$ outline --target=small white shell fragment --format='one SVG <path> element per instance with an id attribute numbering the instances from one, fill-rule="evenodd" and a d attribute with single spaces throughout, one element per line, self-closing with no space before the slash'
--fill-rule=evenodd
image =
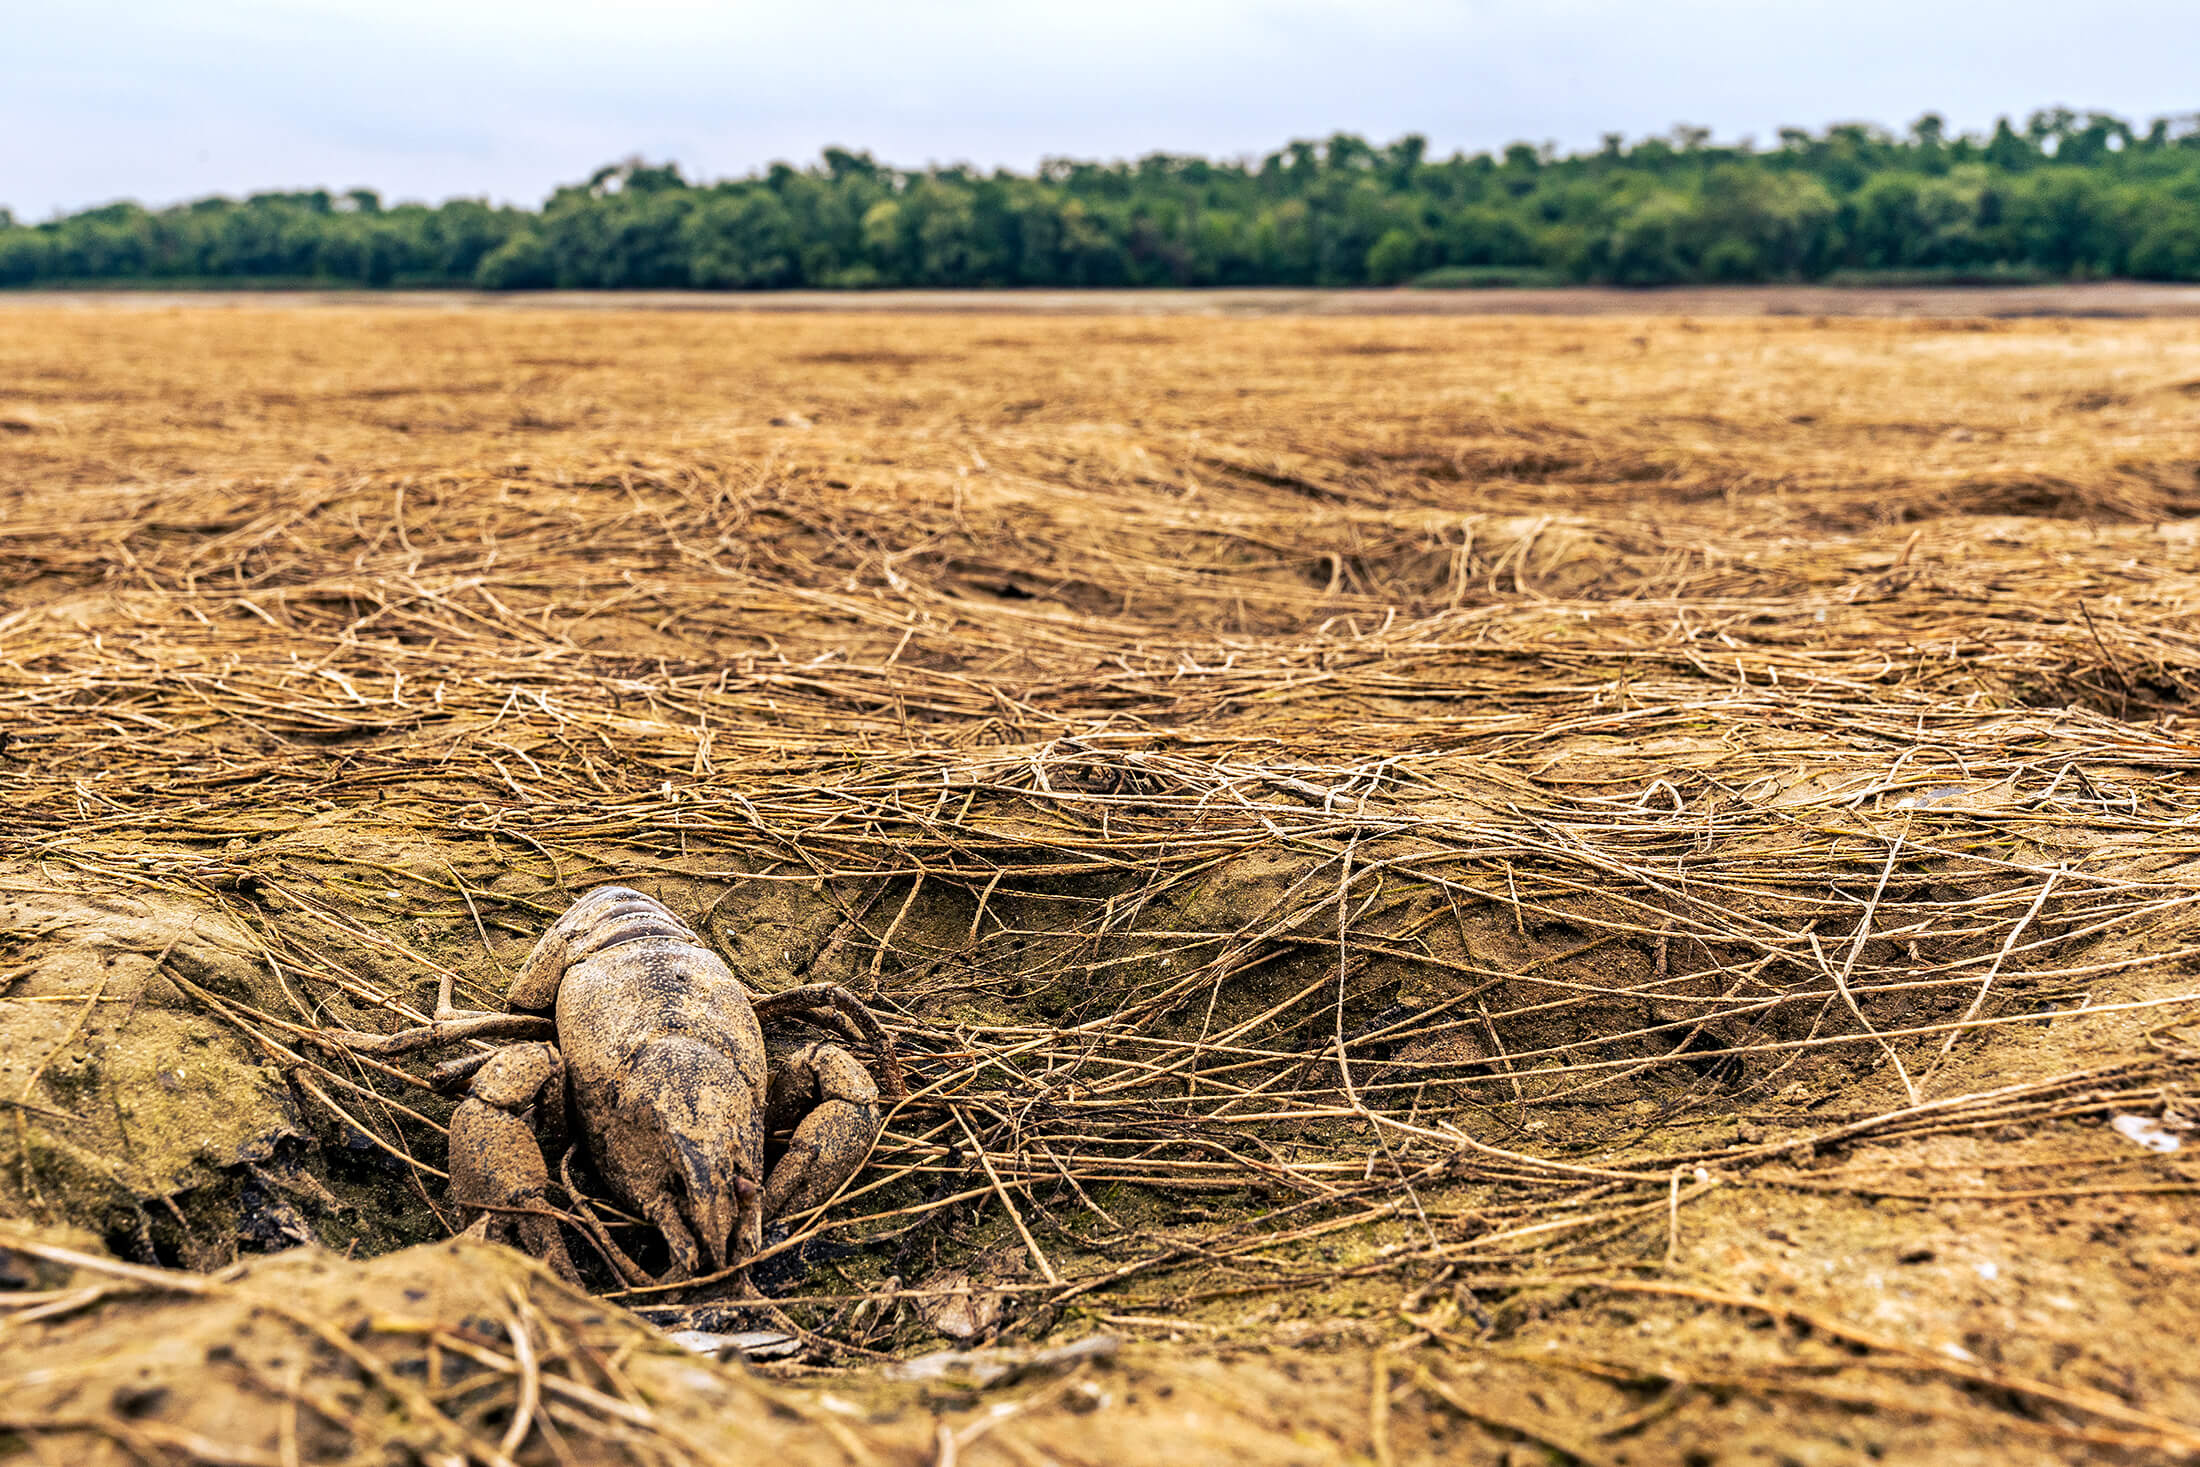
<path id="1" fill-rule="evenodd" d="M 2178 1132 L 2187 1128 L 2183 1122 L 2170 1122 L 2167 1117 L 2159 1119 L 2135 1114 L 2120 1113 L 2111 1117 L 2110 1126 L 2121 1136 L 2150 1151 L 2165 1154 L 2177 1151 L 2182 1146 L 2182 1139 Z"/>
<path id="2" fill-rule="evenodd" d="M 735 1355 L 751 1359 L 772 1359 L 794 1354 L 799 1350 L 799 1342 L 794 1336 L 775 1331 L 743 1331 L 729 1334 L 690 1329 L 670 1332 L 667 1337 L 674 1343 L 697 1354 L 725 1359 Z"/>
<path id="3" fill-rule="evenodd" d="M 1053 1348 L 1036 1351 L 1004 1349 L 944 1350 L 886 1365 L 881 1372 L 886 1379 L 904 1382 L 941 1381 L 983 1389 L 1036 1375 L 1063 1371 L 1090 1360 L 1104 1361 L 1113 1359 L 1121 1343 L 1115 1335 L 1093 1334 Z"/>

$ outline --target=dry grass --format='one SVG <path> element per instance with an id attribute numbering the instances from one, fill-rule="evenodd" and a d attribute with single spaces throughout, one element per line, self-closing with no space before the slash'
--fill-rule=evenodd
<path id="1" fill-rule="evenodd" d="M 289 1076 L 319 1135 L 409 1159 L 416 1216 L 435 1208 L 439 1110 L 414 1076 L 349 1055 L 319 1031 L 415 1023 L 445 968 L 482 1002 L 548 916 L 594 881 L 640 881 L 696 914 L 760 988 L 829 977 L 875 989 L 911 1065 L 912 1091 L 859 1182 L 784 1244 L 859 1243 L 787 1306 L 852 1351 L 909 1340 L 848 1306 L 981 1256 L 1016 1325 L 1356 1288 L 1404 1291 L 1405 1352 L 1459 1346 L 1482 1303 L 1553 1287 L 1641 1293 L 1805 1321 L 1841 1349 L 1664 1376 L 1669 1388 L 1808 1395 L 1841 1358 L 1912 1381 L 1882 1406 L 2072 1449 L 2200 1447 L 2200 1382 L 2173 1372 L 2109 1393 L 2015 1361 L 1988 1365 L 1672 1273 L 1684 1211 L 1719 1189 L 1874 1186 L 1808 1168 L 1816 1154 L 2171 1106 L 2191 1079 L 2200 904 L 2200 752 L 2186 711 L 2199 687 L 2200 331 L 2185 323 L 1154 321 L 15 309 L 0 323 L 0 858 L 15 879 L 189 896 L 255 932 L 284 1000 L 192 989 Z M 2194 1191 L 2192 1178 L 2133 1149 L 2048 1187 L 1984 1186 L 1979 1200 Z M 1439 1367 L 1398 1364 L 1398 1399 L 1459 1406 Z M 40 1117 L 18 1107 L 26 1194 Z M 1483 1427 L 1537 1434 L 1492 1405 Z"/>

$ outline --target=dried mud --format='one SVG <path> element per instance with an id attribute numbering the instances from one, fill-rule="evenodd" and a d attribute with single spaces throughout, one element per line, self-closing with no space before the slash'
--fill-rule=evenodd
<path id="1" fill-rule="evenodd" d="M 2144 1462 L 2200 1452 L 2195 1004 L 2200 1002 L 2199 332 L 2183 321 L 1212 320 L 161 307 L 0 315 L 0 1459 L 706 1461 L 753 1453 L 853 1461 Z M 870 994 L 908 1060 L 911 1086 L 863 1176 L 738 1280 L 687 1295 L 574 1295 L 517 1256 L 446 1239 L 441 1096 L 328 1034 L 417 1023 L 444 977 L 484 1005 L 571 896 L 603 879 L 643 886 L 685 915 L 759 991 L 829 978 Z M 1030 1353 L 1102 1331 L 1122 1348 L 993 1384 L 893 1380 L 878 1364 L 959 1341 Z M 737 1366 L 676 1354 L 651 1322 L 798 1328 L 802 1362 Z"/>

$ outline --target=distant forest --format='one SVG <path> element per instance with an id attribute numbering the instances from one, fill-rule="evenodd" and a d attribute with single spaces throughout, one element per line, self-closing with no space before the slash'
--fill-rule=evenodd
<path id="1" fill-rule="evenodd" d="M 1522 143 L 1493 154 L 1432 158 L 1418 135 L 1379 146 L 1347 134 L 1292 144 L 1253 163 L 1163 154 L 1112 164 L 1050 159 L 1031 175 L 948 166 L 907 172 L 837 148 L 807 169 L 780 164 L 738 181 L 691 184 L 674 165 L 615 164 L 555 193 L 537 212 L 470 200 L 388 206 L 371 190 L 270 193 L 151 209 L 124 202 L 33 225 L 0 211 L 0 286 L 182 284 L 761 289 L 804 287 L 1346 286 L 1803 281 L 1965 282 L 2113 277 L 2200 281 L 2200 113 L 2135 127 L 2111 115 L 2054 109 L 1983 135 L 1953 135 L 1930 113 L 1900 136 L 1863 124 L 1781 132 L 1776 146 L 1718 145 L 1700 128 L 1566 156 Z"/>

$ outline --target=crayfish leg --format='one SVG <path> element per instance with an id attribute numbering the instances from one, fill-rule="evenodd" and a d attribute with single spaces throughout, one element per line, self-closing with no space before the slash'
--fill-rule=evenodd
<path id="1" fill-rule="evenodd" d="M 800 1114 L 787 1148 L 770 1170 L 765 1186 L 761 1213 L 766 1221 L 804 1212 L 824 1204 L 852 1178 L 868 1158 L 882 1128 L 878 1088 L 870 1073 L 847 1049 L 819 1041 L 773 1057 L 771 1095 L 774 1122 L 782 1124 Z"/>
<path id="2" fill-rule="evenodd" d="M 563 1067 L 556 1050 L 545 1043 L 498 1050 L 475 1074 L 468 1094 L 453 1111 L 449 1131 L 450 1200 L 476 1213 L 468 1222 L 491 1240 L 522 1246 L 570 1284 L 581 1282 L 553 1217 L 548 1214 L 548 1171 L 541 1145 L 530 1122 L 546 1092 L 553 1104 L 544 1108 L 562 1113 Z"/>

